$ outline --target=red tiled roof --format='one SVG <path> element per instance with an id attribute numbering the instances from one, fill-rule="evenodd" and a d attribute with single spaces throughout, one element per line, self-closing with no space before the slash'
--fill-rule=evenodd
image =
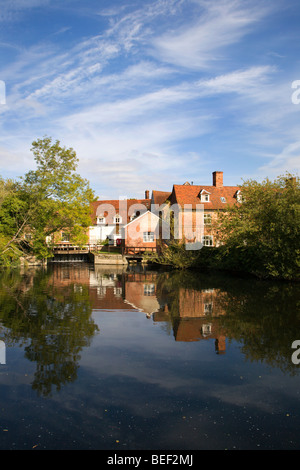
<path id="1" fill-rule="evenodd" d="M 174 185 L 173 188 L 172 194 L 170 198 L 171 204 L 175 204 L 176 203 L 182 206 L 186 204 L 192 205 L 192 208 L 196 209 L 196 204 L 204 204 L 204 209 L 211 210 L 215 210 L 226 209 L 226 204 L 232 205 L 237 203 L 236 194 L 240 187 L 236 186 L 226 186 L 218 187 L 212 186 L 190 185 Z M 210 193 L 210 202 L 201 202 L 200 193 L 203 190 Z M 226 203 L 222 202 L 221 197 L 225 197 Z"/>
<path id="2" fill-rule="evenodd" d="M 106 223 L 110 224 L 114 224 L 114 216 L 118 214 L 123 218 L 122 210 L 123 204 L 120 208 L 120 200 L 103 200 L 101 201 L 95 201 L 91 203 L 91 215 L 93 224 L 97 224 L 97 217 L 102 215 L 106 217 Z M 151 199 L 126 199 L 127 209 L 127 214 L 126 220 L 122 220 L 122 224 L 126 224 L 130 221 L 130 217 L 134 209 L 139 210 L 138 206 L 130 211 L 130 207 L 134 205 L 141 205 L 141 211 L 145 206 L 145 210 L 150 210 L 151 206 Z M 125 201 L 121 201 L 125 206 Z"/>
<path id="3" fill-rule="evenodd" d="M 170 197 L 172 193 L 170 192 L 153 190 L 152 193 L 152 203 L 155 204 L 161 205 Z"/>

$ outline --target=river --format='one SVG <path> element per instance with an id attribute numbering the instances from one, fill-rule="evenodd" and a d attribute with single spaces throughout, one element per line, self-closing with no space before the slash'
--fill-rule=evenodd
<path id="1" fill-rule="evenodd" d="M 46 267 L 23 270 L 3 270 L 0 275 L 0 449 L 77 449 L 142 450 L 300 449 L 300 366 L 296 350 L 292 348 L 293 341 L 300 339 L 299 285 L 265 281 L 222 274 L 161 271 L 137 265 L 129 268 L 103 267 L 82 263 L 72 264 L 54 263 Z"/>

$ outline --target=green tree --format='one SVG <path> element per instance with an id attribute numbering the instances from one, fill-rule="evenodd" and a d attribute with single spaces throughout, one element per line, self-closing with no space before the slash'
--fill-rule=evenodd
<path id="1" fill-rule="evenodd" d="M 20 197 L 18 189 L 18 184 L 10 180 L 0 179 L 0 261 L 5 264 L 10 264 L 13 260 L 17 260 L 22 253 L 19 244 L 24 237 L 23 232 L 28 221 L 27 207 L 23 200 Z"/>
<path id="2" fill-rule="evenodd" d="M 32 142 L 32 150 L 37 168 L 28 172 L 11 188 L 11 184 L 6 183 L 6 192 L 2 192 L 0 183 L 0 220 L 1 224 L 0 233 L 0 258 L 6 261 L 6 256 L 17 257 L 21 254 L 30 252 L 40 258 L 45 258 L 51 255 L 50 247 L 46 242 L 46 237 L 51 237 L 62 230 L 68 234 L 71 241 L 79 244 L 87 242 L 87 228 L 91 224 L 90 211 L 90 204 L 94 199 L 94 195 L 88 181 L 84 179 L 76 172 L 78 161 L 75 151 L 71 148 L 63 147 L 57 139 L 54 143 L 50 137 L 45 137 Z M 25 234 L 30 235 L 30 240 L 24 240 Z"/>
<path id="3" fill-rule="evenodd" d="M 221 250 L 229 258 L 234 253 L 235 261 L 242 268 L 243 264 L 252 272 L 261 276 L 291 279 L 299 277 L 300 257 L 299 241 L 300 237 L 300 192 L 299 179 L 289 174 L 279 177 L 273 182 L 266 178 L 262 183 L 252 180 L 247 181 L 240 187 L 242 195 L 242 203 L 228 209 L 225 213 L 220 215 L 217 228 L 219 240 L 225 245 Z"/>

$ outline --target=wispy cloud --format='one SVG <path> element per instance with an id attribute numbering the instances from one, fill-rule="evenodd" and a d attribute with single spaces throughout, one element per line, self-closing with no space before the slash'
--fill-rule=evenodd
<path id="1" fill-rule="evenodd" d="M 11 1 L 4 0 L 0 0 L 0 22 L 13 22 L 20 19 L 23 11 L 29 10 L 36 7 L 43 7 L 49 4 L 50 0 L 9 0 Z"/>
<path id="2" fill-rule="evenodd" d="M 299 174 L 300 166 L 300 142 L 299 140 L 288 145 L 284 148 L 280 154 L 274 154 L 269 157 L 269 162 L 260 168 L 261 173 L 265 175 L 269 175 L 270 178 L 285 174 L 287 172 L 294 174 Z"/>
<path id="3" fill-rule="evenodd" d="M 193 171 L 216 164 L 235 167 L 236 174 L 242 171 L 230 162 L 237 158 L 238 145 L 247 156 L 254 151 L 252 164 L 248 156 L 248 164 L 252 171 L 260 172 L 294 165 L 297 161 L 298 124 L 299 108 L 291 103 L 289 77 L 281 72 L 283 56 L 271 44 L 263 57 L 253 49 L 251 57 L 247 55 L 248 36 L 255 40 L 255 34 L 270 13 L 280 6 L 281 2 L 222 0 L 160 0 L 123 4 L 120 9 L 114 2 L 102 9 L 97 2 L 87 4 L 77 0 L 76 5 L 85 10 L 86 18 L 93 18 L 93 34 L 85 30 L 74 39 L 70 15 L 53 27 L 53 34 L 37 36 L 36 41 L 24 48 L 21 41 L 13 43 L 15 57 L 0 65 L 0 78 L 7 83 L 7 105 L 0 109 L 0 131 L 3 137 L 0 155 L 0 173 L 16 166 L 15 161 L 5 158 L 6 152 L 15 152 L 16 158 L 28 165 L 32 164 L 28 156 L 30 142 L 37 137 L 50 135 L 75 148 L 80 159 L 80 170 L 90 179 L 97 192 L 106 187 L 119 188 L 123 194 L 130 185 L 132 193 L 160 186 L 164 189 L 175 181 L 187 180 Z M 57 1 L 37 0 L 6 2 L 0 1 L 3 15 L 20 20 L 23 13 L 31 8 L 44 7 L 61 12 L 63 7 Z M 192 168 L 185 163 L 192 160 Z M 225 142 L 229 146 L 225 155 Z"/>
<path id="4" fill-rule="evenodd" d="M 215 62 L 226 59 L 227 55 L 225 51 L 227 47 L 236 43 L 248 33 L 252 30 L 256 22 L 264 17 L 269 10 L 264 6 L 247 2 L 238 2 L 234 0 L 214 1 L 199 1 L 195 2 L 202 8 L 201 14 L 197 14 L 195 19 L 187 24 L 183 24 L 177 31 L 169 31 L 153 40 L 154 52 L 164 61 L 168 62 L 191 69 L 206 69 Z"/>

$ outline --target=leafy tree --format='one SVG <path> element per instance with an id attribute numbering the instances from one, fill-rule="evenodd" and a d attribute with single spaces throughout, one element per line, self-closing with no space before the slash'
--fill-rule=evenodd
<path id="1" fill-rule="evenodd" d="M 228 208 L 227 212 L 220 215 L 217 227 L 219 241 L 226 246 L 222 248 L 224 255 L 234 253 L 236 257 L 236 262 L 247 265 L 247 269 L 261 276 L 291 279 L 299 277 L 300 257 L 299 241 L 300 237 L 300 189 L 299 180 L 290 174 L 279 177 L 273 182 L 266 178 L 262 183 L 252 180 L 247 181 L 240 187 L 243 199 L 242 203 Z"/>
<path id="2" fill-rule="evenodd" d="M 22 251 L 19 246 L 19 242 L 23 239 L 23 232 L 28 218 L 25 214 L 27 213 L 27 208 L 23 200 L 19 197 L 18 184 L 10 180 L 6 180 L 0 179 L 0 259 L 2 263 L 9 264 L 14 260 L 18 259 L 22 253 Z"/>
<path id="3" fill-rule="evenodd" d="M 37 168 L 28 172 L 16 183 L 0 181 L 0 220 L 1 224 L 0 233 L 0 257 L 4 262 L 7 254 L 10 258 L 20 256 L 20 254 L 30 252 L 40 258 L 45 258 L 51 255 L 50 247 L 46 242 L 46 237 L 51 238 L 55 242 L 55 236 L 62 230 L 69 235 L 70 241 L 80 244 L 87 241 L 87 227 L 91 224 L 90 213 L 90 204 L 95 198 L 87 180 L 83 179 L 76 171 L 78 160 L 76 153 L 72 148 L 63 147 L 58 140 L 53 143 L 51 137 L 45 137 L 32 142 L 32 150 Z M 30 235 L 30 240 L 24 240 L 26 234 Z"/>

